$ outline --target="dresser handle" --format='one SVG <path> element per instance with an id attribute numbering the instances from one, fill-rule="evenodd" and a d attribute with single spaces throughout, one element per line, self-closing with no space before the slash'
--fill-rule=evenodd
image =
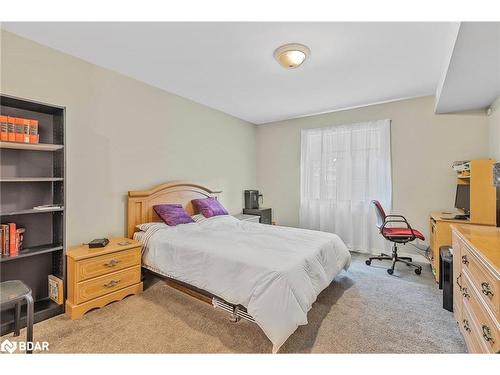
<path id="1" fill-rule="evenodd" d="M 468 289 L 465 287 L 462 288 L 462 293 L 463 297 L 467 298 L 468 300 L 470 297 L 470 296 L 468 292 Z"/>
<path id="2" fill-rule="evenodd" d="M 464 255 L 460 258 L 462 258 L 462 264 L 467 265 L 469 264 L 469 262 L 467 258 L 467 255 Z"/>
<path id="3" fill-rule="evenodd" d="M 111 288 L 117 285 L 120 281 L 121 280 L 112 280 L 108 283 L 103 285 L 105 286 L 103 287 L 110 288 Z"/>
<path id="4" fill-rule="evenodd" d="M 463 328 L 466 330 L 464 331 L 471 332 L 471 330 L 469 326 L 469 323 L 467 319 L 464 319 L 463 322 Z"/>
<path id="5" fill-rule="evenodd" d="M 485 282 L 481 282 L 482 292 L 484 295 L 493 297 L 494 295 L 494 294 L 491 290 L 489 283 Z"/>
<path id="6" fill-rule="evenodd" d="M 114 259 L 113 259 L 108 262 L 109 263 L 104 263 L 104 266 L 109 267 L 113 267 L 117 265 L 119 262 L 120 264 L 120 260 Z"/>
<path id="7" fill-rule="evenodd" d="M 456 278 L 456 283 L 458 286 L 460 291 L 462 290 L 462 286 L 459 282 L 460 278 L 461 280 L 462 274 L 458 274 L 460 275 Z"/>
<path id="8" fill-rule="evenodd" d="M 492 345 L 495 343 L 492 336 L 491 335 L 491 331 L 489 327 L 485 325 L 482 325 L 483 337 L 484 339 Z"/>

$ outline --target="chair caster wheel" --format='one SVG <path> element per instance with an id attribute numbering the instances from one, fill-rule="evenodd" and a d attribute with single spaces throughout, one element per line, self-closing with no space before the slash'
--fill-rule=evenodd
<path id="1" fill-rule="evenodd" d="M 392 275 L 394 272 L 394 270 L 392 269 L 387 269 L 387 273 L 390 275 Z"/>
<path id="2" fill-rule="evenodd" d="M 416 268 L 415 271 L 416 274 L 419 275 L 421 274 L 422 269 L 420 268 Z"/>
<path id="3" fill-rule="evenodd" d="M 370 266 L 371 264 L 371 260 L 367 260 L 365 261 L 366 265 Z"/>

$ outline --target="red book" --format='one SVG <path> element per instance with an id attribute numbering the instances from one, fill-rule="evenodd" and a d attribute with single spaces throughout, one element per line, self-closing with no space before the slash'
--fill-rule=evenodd
<path id="1" fill-rule="evenodd" d="M 10 239 L 9 230 L 9 226 L 6 224 L 1 224 L 2 238 L 2 254 L 3 256 L 7 256 L 10 254 L 9 245 L 9 237 Z"/>
<path id="2" fill-rule="evenodd" d="M 15 118 L 15 141 L 18 142 L 24 142 L 24 119 L 22 118 Z"/>
<path id="3" fill-rule="evenodd" d="M 1 131 L 0 140 L 3 141 L 8 141 L 8 117 L 3 115 L 0 115 L 0 125 Z"/>
<path id="4" fill-rule="evenodd" d="M 32 120 L 34 119 L 30 120 L 29 138 L 29 142 L 34 144 L 39 143 L 38 126 L 38 120 Z"/>
<path id="5" fill-rule="evenodd" d="M 0 253 L 2 256 L 5 255 L 6 255 L 4 251 L 4 230 L 2 226 L 0 226 L 0 248 L 1 252 Z"/>
<path id="6" fill-rule="evenodd" d="M 21 140 L 25 143 L 30 143 L 30 120 L 28 119 L 23 119 L 23 140 Z"/>
<path id="7" fill-rule="evenodd" d="M 18 228 L 16 231 L 16 252 L 18 253 L 22 250 L 23 244 L 24 234 L 25 232 L 25 228 Z"/>
<path id="8" fill-rule="evenodd" d="M 15 142 L 16 138 L 15 127 L 15 117 L 7 116 L 7 123 L 8 141 L 13 142 Z"/>
<path id="9" fill-rule="evenodd" d="M 10 256 L 14 256 L 19 254 L 18 253 L 16 250 L 16 224 L 14 223 L 9 223 L 9 248 Z"/>

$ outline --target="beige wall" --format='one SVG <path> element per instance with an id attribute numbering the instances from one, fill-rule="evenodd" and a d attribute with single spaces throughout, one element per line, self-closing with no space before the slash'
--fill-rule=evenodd
<path id="1" fill-rule="evenodd" d="M 274 217 L 278 224 L 294 226 L 298 225 L 299 212 L 300 174 L 300 130 L 304 128 L 312 128 L 382 119 L 391 119 L 393 179 L 393 211 L 406 215 L 414 226 L 428 232 L 427 216 L 431 210 L 451 209 L 454 205 L 455 181 L 451 165 L 452 161 L 488 157 L 488 125 L 485 113 L 471 113 L 456 115 L 435 115 L 433 111 L 434 106 L 433 97 L 424 97 L 354 109 L 261 125 L 257 127 L 257 177 L 259 188 L 264 195 L 265 205 L 274 208 Z"/>
<path id="2" fill-rule="evenodd" d="M 489 133 L 489 138 L 490 142 L 489 144 L 491 157 L 500 162 L 500 97 L 492 104 L 491 108 L 492 112 L 488 117 Z"/>
<path id="3" fill-rule="evenodd" d="M 181 179 L 199 182 L 224 191 L 221 199 L 231 212 L 240 212 L 242 205 L 242 190 L 256 186 L 255 154 L 255 126 L 222 113 L 116 73 L 40 45 L 7 32 L 2 32 L 1 45 L 1 92 L 7 94 L 49 103 L 66 106 L 67 140 L 67 232 L 69 245 L 103 236 L 124 235 L 127 190 L 142 189 L 171 180 Z"/>

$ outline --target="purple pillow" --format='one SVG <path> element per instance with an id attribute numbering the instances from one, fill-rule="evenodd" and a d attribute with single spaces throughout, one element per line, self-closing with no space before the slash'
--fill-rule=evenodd
<path id="1" fill-rule="evenodd" d="M 193 220 L 184 209 L 181 204 L 163 204 L 159 205 L 152 206 L 154 210 L 158 215 L 167 225 L 171 226 L 175 226 L 179 224 L 193 223 Z"/>
<path id="2" fill-rule="evenodd" d="M 207 218 L 215 216 L 223 215 L 227 215 L 228 213 L 224 207 L 223 207 L 219 201 L 214 198 L 208 197 L 210 198 L 196 199 L 191 201 L 194 206 L 203 216 Z"/>

